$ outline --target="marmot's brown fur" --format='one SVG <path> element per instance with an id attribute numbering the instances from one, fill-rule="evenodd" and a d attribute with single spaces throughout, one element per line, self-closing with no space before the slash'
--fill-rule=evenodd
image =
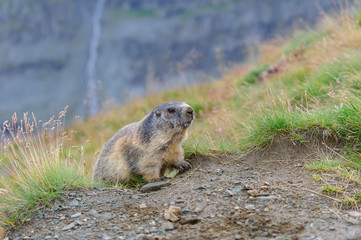
<path id="1" fill-rule="evenodd" d="M 194 116 L 193 109 L 187 104 L 183 102 L 170 102 L 157 107 L 140 121 L 125 126 L 116 133 L 103 147 L 94 167 L 93 179 L 116 183 L 114 182 L 126 183 L 135 175 L 142 175 L 147 182 L 159 180 L 163 175 L 165 170 L 169 167 L 176 167 L 182 171 L 191 168 L 190 163 L 184 160 L 184 151 L 182 147 L 182 142 L 187 138 L 187 130 L 193 120 Z"/>

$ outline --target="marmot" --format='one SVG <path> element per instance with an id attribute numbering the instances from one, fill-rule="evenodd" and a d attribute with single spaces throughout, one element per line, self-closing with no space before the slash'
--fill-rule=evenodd
<path id="1" fill-rule="evenodd" d="M 191 106 L 183 102 L 170 102 L 159 106 L 154 109 L 140 121 L 127 125 L 122 128 L 104 145 L 96 162 L 94 168 L 93 179 L 108 182 L 117 183 L 115 182 L 126 183 L 135 175 L 142 175 L 147 182 L 158 181 L 163 175 L 165 170 L 169 167 L 174 167 L 184 171 L 191 168 L 190 163 L 184 160 L 184 151 L 181 145 L 187 136 L 187 129 L 192 124 L 194 117 L 194 112 Z"/>

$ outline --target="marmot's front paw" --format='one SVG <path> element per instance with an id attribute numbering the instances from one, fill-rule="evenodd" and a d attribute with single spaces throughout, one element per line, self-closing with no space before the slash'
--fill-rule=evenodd
<path id="1" fill-rule="evenodd" d="M 190 163 L 188 161 L 184 161 L 184 160 L 180 162 L 175 165 L 174 167 L 180 170 L 180 172 L 183 172 L 190 169 L 192 167 Z"/>

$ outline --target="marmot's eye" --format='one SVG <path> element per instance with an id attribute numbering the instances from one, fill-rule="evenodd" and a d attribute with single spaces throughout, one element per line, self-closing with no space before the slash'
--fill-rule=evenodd
<path id="1" fill-rule="evenodd" d="M 175 112 L 175 108 L 169 108 L 167 109 L 169 113 L 174 113 Z"/>

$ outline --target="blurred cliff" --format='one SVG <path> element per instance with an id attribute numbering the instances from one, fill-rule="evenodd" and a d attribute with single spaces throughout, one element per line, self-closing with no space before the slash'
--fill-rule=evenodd
<path id="1" fill-rule="evenodd" d="M 288 34 L 296 26 L 312 26 L 321 14 L 335 9 L 334 1 L 326 0 L 237 0 L 185 0 L 179 1 L 157 0 L 75 0 L 71 1 L 55 0 L 0 0 L 0 94 L 0 121 L 9 119 L 13 112 L 33 112 L 41 119 L 46 119 L 51 115 L 60 111 L 66 105 L 70 105 L 70 118 L 76 115 L 85 116 L 98 112 L 108 106 L 124 103 L 134 97 L 172 87 L 203 81 L 219 75 L 222 68 L 244 60 L 249 47 L 268 38 Z"/>

